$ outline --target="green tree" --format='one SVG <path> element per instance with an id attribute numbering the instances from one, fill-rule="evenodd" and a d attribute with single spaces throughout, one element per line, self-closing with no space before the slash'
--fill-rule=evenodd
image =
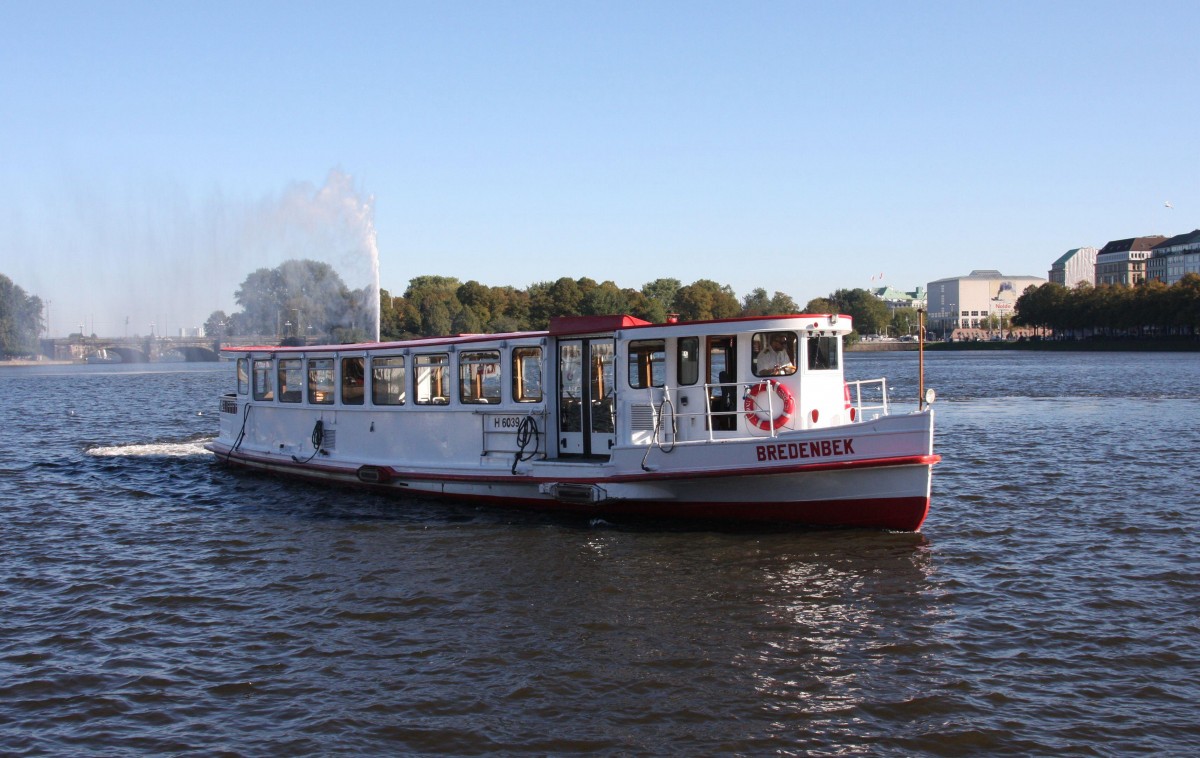
<path id="1" fill-rule="evenodd" d="M 729 285 L 721 285 L 712 280 L 702 279 L 681 288 L 676 294 L 675 303 L 678 312 L 683 320 L 699 320 L 732 318 L 740 315 L 742 308 Z"/>
<path id="2" fill-rule="evenodd" d="M 380 288 L 380 340 L 389 341 L 401 339 L 405 336 L 404 315 L 403 307 L 405 303 L 404 298 L 392 297 L 386 289 Z"/>
<path id="3" fill-rule="evenodd" d="M 849 316 L 853 319 L 854 331 L 860 334 L 879 334 L 890 321 L 890 313 L 886 304 L 868 290 L 858 288 L 856 289 L 839 289 L 829 296 L 829 301 L 836 306 L 838 312 Z"/>
<path id="4" fill-rule="evenodd" d="M 918 314 L 915 308 L 907 307 L 898 308 L 891 312 L 890 325 L 893 327 L 895 336 L 916 335 L 919 324 Z"/>
<path id="5" fill-rule="evenodd" d="M 581 315 L 612 315 L 628 313 L 631 309 L 627 294 L 611 281 L 605 281 L 586 292 L 581 304 Z"/>
<path id="6" fill-rule="evenodd" d="M 829 314 L 838 312 L 838 305 L 828 298 L 823 297 L 819 297 L 811 300 L 807 303 L 803 311 L 804 313 L 815 314 Z"/>
<path id="7" fill-rule="evenodd" d="M 646 319 L 660 324 L 666 320 L 667 314 L 676 312 L 675 300 L 678 292 L 681 288 L 680 280 L 672 278 L 659 278 L 643 285 L 640 292 L 649 302 L 649 306 L 656 317 Z"/>
<path id="8" fill-rule="evenodd" d="M 37 341 L 44 328 L 42 313 L 43 309 L 42 301 L 38 297 L 29 295 L 5 275 L 0 274 L 0 355 L 28 355 L 37 353 Z"/>
<path id="9" fill-rule="evenodd" d="M 530 285 L 530 326 L 535 329 L 548 329 L 550 319 L 557 316 L 580 315 L 585 291 L 580 285 L 580 281 L 586 286 L 592 280 L 584 279 L 577 281 L 565 276 L 551 283 L 545 282 Z"/>
<path id="10" fill-rule="evenodd" d="M 222 310 L 217 310 L 212 313 L 204 323 L 204 329 L 205 333 L 208 337 L 219 338 L 233 335 L 233 329 L 234 325 L 232 319 Z"/>
<path id="11" fill-rule="evenodd" d="M 776 291 L 773 296 L 768 297 L 765 289 L 757 288 L 744 297 L 742 303 L 742 316 L 760 316 L 792 314 L 801 312 L 792 298 L 783 292 Z"/>
<path id="12" fill-rule="evenodd" d="M 311 326 L 313 335 L 331 335 L 338 331 L 365 330 L 368 318 L 373 328 L 373 308 L 367 317 L 363 290 L 349 290 L 329 264 L 308 260 L 288 260 L 275 269 L 257 269 L 246 278 L 235 294 L 236 301 L 242 309 L 242 318 L 237 327 L 240 334 L 277 335 L 282 337 L 307 335 Z"/>

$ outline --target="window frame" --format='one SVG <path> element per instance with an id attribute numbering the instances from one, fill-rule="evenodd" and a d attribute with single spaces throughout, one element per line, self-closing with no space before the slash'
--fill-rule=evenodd
<path id="1" fill-rule="evenodd" d="M 276 363 L 277 382 L 279 402 L 284 403 L 299 403 L 303 402 L 305 378 L 303 360 L 299 357 L 289 357 L 287 358 L 279 358 Z M 294 383 L 289 380 L 294 377 L 296 389 L 291 389 Z"/>
<path id="2" fill-rule="evenodd" d="M 698 336 L 678 338 L 676 344 L 677 356 L 676 379 L 679 386 L 692 386 L 698 383 L 700 378 L 700 340 Z M 691 345 L 690 351 L 685 347 L 685 343 Z"/>
<path id="3" fill-rule="evenodd" d="M 250 392 L 250 373 L 249 358 L 242 357 L 237 359 L 237 364 L 236 368 L 237 374 L 237 393 L 240 395 L 248 395 Z"/>
<path id="4" fill-rule="evenodd" d="M 413 405 L 436 406 L 448 405 L 450 401 L 448 382 L 450 366 L 450 355 L 449 352 L 423 353 L 413 356 Z M 428 377 L 422 377 L 423 369 L 429 372 Z M 427 393 L 423 399 L 422 395 L 423 390 Z M 436 389 L 437 393 L 432 392 Z"/>
<path id="5" fill-rule="evenodd" d="M 627 344 L 627 382 L 632 389 L 659 388 L 665 386 L 666 362 L 666 341 L 662 338 L 650 338 L 652 339 L 632 340 Z M 654 368 L 656 363 L 662 367 L 662 380 L 656 383 L 654 375 Z M 640 349 L 644 347 L 657 348 L 648 350 Z"/>
<path id="6" fill-rule="evenodd" d="M 373 356 L 371 360 L 371 402 L 372 406 L 389 407 L 405 406 L 407 402 L 407 385 L 408 377 L 406 356 L 402 355 L 390 355 L 386 356 Z M 393 377 L 398 371 L 399 382 Z M 398 383 L 399 391 L 394 391 Z M 387 398 L 390 393 L 392 399 Z"/>
<path id="7" fill-rule="evenodd" d="M 840 369 L 841 351 L 841 339 L 836 335 L 824 336 L 815 334 L 807 338 L 806 345 L 807 358 L 806 363 L 808 371 L 831 371 Z M 814 350 L 814 344 L 819 346 L 823 341 L 831 347 L 825 353 L 828 357 L 828 365 L 817 366 L 818 359 L 822 354 L 819 349 Z"/>
<path id="8" fill-rule="evenodd" d="M 307 399 L 308 404 L 323 405 L 333 405 L 336 401 L 336 363 L 334 358 L 330 357 L 315 358 L 309 357 L 306 369 Z M 316 372 L 327 372 L 327 382 L 323 383 L 316 375 Z M 327 364 L 327 367 L 318 367 L 313 364 Z M 318 393 L 325 393 L 319 397 Z"/>
<path id="9" fill-rule="evenodd" d="M 341 383 L 339 397 L 341 404 L 347 406 L 361 406 L 365 404 L 366 388 L 366 364 L 364 356 L 345 356 L 341 358 L 339 376 Z M 358 377 L 350 376 L 349 366 L 358 366 Z"/>
<path id="10" fill-rule="evenodd" d="M 459 401 L 464 404 L 498 404 L 502 402 L 503 386 L 501 350 L 485 349 L 460 351 L 457 356 Z M 497 376 L 497 382 L 491 385 L 485 380 L 489 372 L 486 367 L 493 367 L 493 371 Z M 495 395 L 488 394 L 488 389 L 495 389 Z"/>
<path id="11" fill-rule="evenodd" d="M 510 352 L 510 364 L 512 368 L 511 395 L 514 402 L 521 403 L 528 403 L 541 402 L 544 397 L 544 378 L 543 351 L 541 346 L 533 345 L 514 346 Z M 531 383 L 527 378 L 530 359 L 537 368 L 537 374 L 536 383 Z M 526 393 L 531 387 L 536 390 L 536 396 Z"/>
<path id="12" fill-rule="evenodd" d="M 252 398 L 257 401 L 273 401 L 275 396 L 273 383 L 274 379 L 274 361 L 270 358 L 253 359 L 251 366 Z"/>
<path id="13" fill-rule="evenodd" d="M 751 372 L 756 377 L 793 376 L 799 369 L 799 338 L 796 332 L 792 330 L 772 330 L 753 333 L 751 337 Z M 782 336 L 785 342 L 784 351 L 789 359 L 789 363 L 781 366 L 779 370 L 773 369 L 760 369 L 759 358 L 766 350 L 776 336 Z"/>

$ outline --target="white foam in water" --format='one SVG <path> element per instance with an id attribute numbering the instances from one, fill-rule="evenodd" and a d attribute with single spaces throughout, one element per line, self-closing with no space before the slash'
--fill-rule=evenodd
<path id="1" fill-rule="evenodd" d="M 211 455 L 203 446 L 204 440 L 179 443 L 158 443 L 97 447 L 87 450 L 87 454 L 100 457 L 185 457 Z"/>

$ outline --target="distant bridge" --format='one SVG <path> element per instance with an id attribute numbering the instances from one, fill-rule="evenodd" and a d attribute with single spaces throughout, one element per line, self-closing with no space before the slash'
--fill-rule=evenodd
<path id="1" fill-rule="evenodd" d="M 276 344 L 278 339 L 272 336 L 254 335 L 256 336 L 215 338 L 209 337 L 74 338 L 42 340 L 42 352 L 51 359 L 106 363 L 189 362 L 214 362 L 218 360 L 220 348 L 231 346 Z"/>

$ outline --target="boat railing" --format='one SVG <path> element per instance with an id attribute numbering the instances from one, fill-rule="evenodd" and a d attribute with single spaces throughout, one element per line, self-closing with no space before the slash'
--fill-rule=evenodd
<path id="1" fill-rule="evenodd" d="M 846 385 L 852 407 L 856 409 L 857 420 L 861 421 L 873 419 L 889 415 L 889 404 L 886 378 L 847 381 Z"/>
<path id="2" fill-rule="evenodd" d="M 651 447 L 716 441 L 731 438 L 725 433 L 739 430 L 738 417 L 746 413 L 744 404 L 754 389 L 765 380 L 759 379 L 753 381 L 710 383 L 702 385 L 708 401 L 700 410 L 685 410 L 680 407 L 670 388 L 652 388 L 649 407 L 653 413 L 653 431 L 650 441 Z M 846 381 L 845 386 L 847 407 L 854 409 L 854 421 L 872 420 L 890 414 L 886 378 L 875 379 Z M 784 410 L 783 402 L 772 392 L 759 392 L 755 398 L 759 411 L 769 419 L 777 419 Z M 703 420 L 706 433 L 703 438 L 680 439 L 679 428 L 688 426 L 691 419 Z M 791 426 L 785 423 L 773 428 L 769 423 L 766 431 L 773 437 Z"/>

